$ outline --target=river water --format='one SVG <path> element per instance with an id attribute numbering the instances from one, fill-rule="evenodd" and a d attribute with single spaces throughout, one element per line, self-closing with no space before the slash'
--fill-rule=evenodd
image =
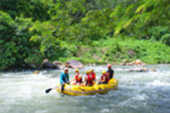
<path id="1" fill-rule="evenodd" d="M 46 89 L 53 87 L 55 87 L 56 83 L 59 82 L 59 77 L 62 70 L 54 70 L 40 71 L 38 75 L 33 74 L 33 71 L 29 70 L 18 72 L 0 72 L 0 113 L 62 113 L 123 113 L 170 113 L 170 65 L 149 65 L 148 68 L 154 68 L 158 71 L 154 72 L 129 72 L 128 70 L 133 67 L 123 66 L 113 66 L 115 73 L 115 78 L 119 80 L 118 90 L 113 90 L 106 94 L 100 95 L 100 94 L 88 96 L 62 96 L 54 90 L 47 94 L 45 92 Z M 102 70 L 107 70 L 106 66 L 96 66 L 92 67 L 86 67 L 80 70 L 83 76 L 87 69 L 94 68 L 97 74 L 97 78 L 99 78 Z M 74 70 L 70 69 L 70 78 L 73 78 L 74 74 Z"/>

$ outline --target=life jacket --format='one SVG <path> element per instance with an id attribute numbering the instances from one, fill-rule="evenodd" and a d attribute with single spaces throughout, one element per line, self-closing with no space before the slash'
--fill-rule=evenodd
<path id="1" fill-rule="evenodd" d="M 109 79 L 113 78 L 114 70 L 110 68 L 109 68 L 107 72 L 108 76 L 109 74 Z"/>
<path id="2" fill-rule="evenodd" d="M 109 79 L 109 78 L 108 74 L 102 74 L 101 79 L 102 80 L 104 80 L 104 76 L 106 78 L 104 82 L 102 83 L 108 83 Z"/>
<path id="3" fill-rule="evenodd" d="M 87 76 L 86 74 L 86 84 L 89 85 L 93 85 L 93 78 L 92 74 L 88 74 Z"/>
<path id="4" fill-rule="evenodd" d="M 79 73 L 76 73 L 75 77 L 76 83 L 81 83 L 82 81 L 82 76 L 81 78 Z"/>
<path id="5" fill-rule="evenodd" d="M 92 74 L 93 80 L 96 80 L 96 74 L 93 72 Z"/>

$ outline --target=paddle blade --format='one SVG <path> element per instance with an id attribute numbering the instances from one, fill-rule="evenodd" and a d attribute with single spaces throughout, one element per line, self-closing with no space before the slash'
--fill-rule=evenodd
<path id="1" fill-rule="evenodd" d="M 53 88 L 50 88 L 44 91 L 47 93 L 49 93 L 52 89 Z"/>

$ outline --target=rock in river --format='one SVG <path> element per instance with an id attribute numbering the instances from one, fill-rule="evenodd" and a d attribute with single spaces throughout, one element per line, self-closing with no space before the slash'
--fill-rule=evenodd
<path id="1" fill-rule="evenodd" d="M 82 63 L 76 60 L 69 60 L 71 61 L 67 61 L 65 65 L 65 67 L 72 68 L 83 68 L 84 66 Z"/>

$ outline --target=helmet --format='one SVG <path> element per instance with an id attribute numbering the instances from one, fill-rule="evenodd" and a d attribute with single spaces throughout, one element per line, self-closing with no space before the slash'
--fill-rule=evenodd
<path id="1" fill-rule="evenodd" d="M 106 74 L 106 71 L 104 70 L 103 69 L 102 74 Z"/>
<path id="2" fill-rule="evenodd" d="M 94 70 L 95 69 L 90 69 L 90 72 L 93 72 Z"/>
<path id="3" fill-rule="evenodd" d="M 107 67 L 110 68 L 113 66 L 110 64 L 108 64 Z"/>
<path id="4" fill-rule="evenodd" d="M 75 72 L 79 72 L 79 69 L 75 69 Z"/>
<path id="5" fill-rule="evenodd" d="M 89 74 L 91 72 L 88 70 L 87 69 L 86 74 Z"/>

